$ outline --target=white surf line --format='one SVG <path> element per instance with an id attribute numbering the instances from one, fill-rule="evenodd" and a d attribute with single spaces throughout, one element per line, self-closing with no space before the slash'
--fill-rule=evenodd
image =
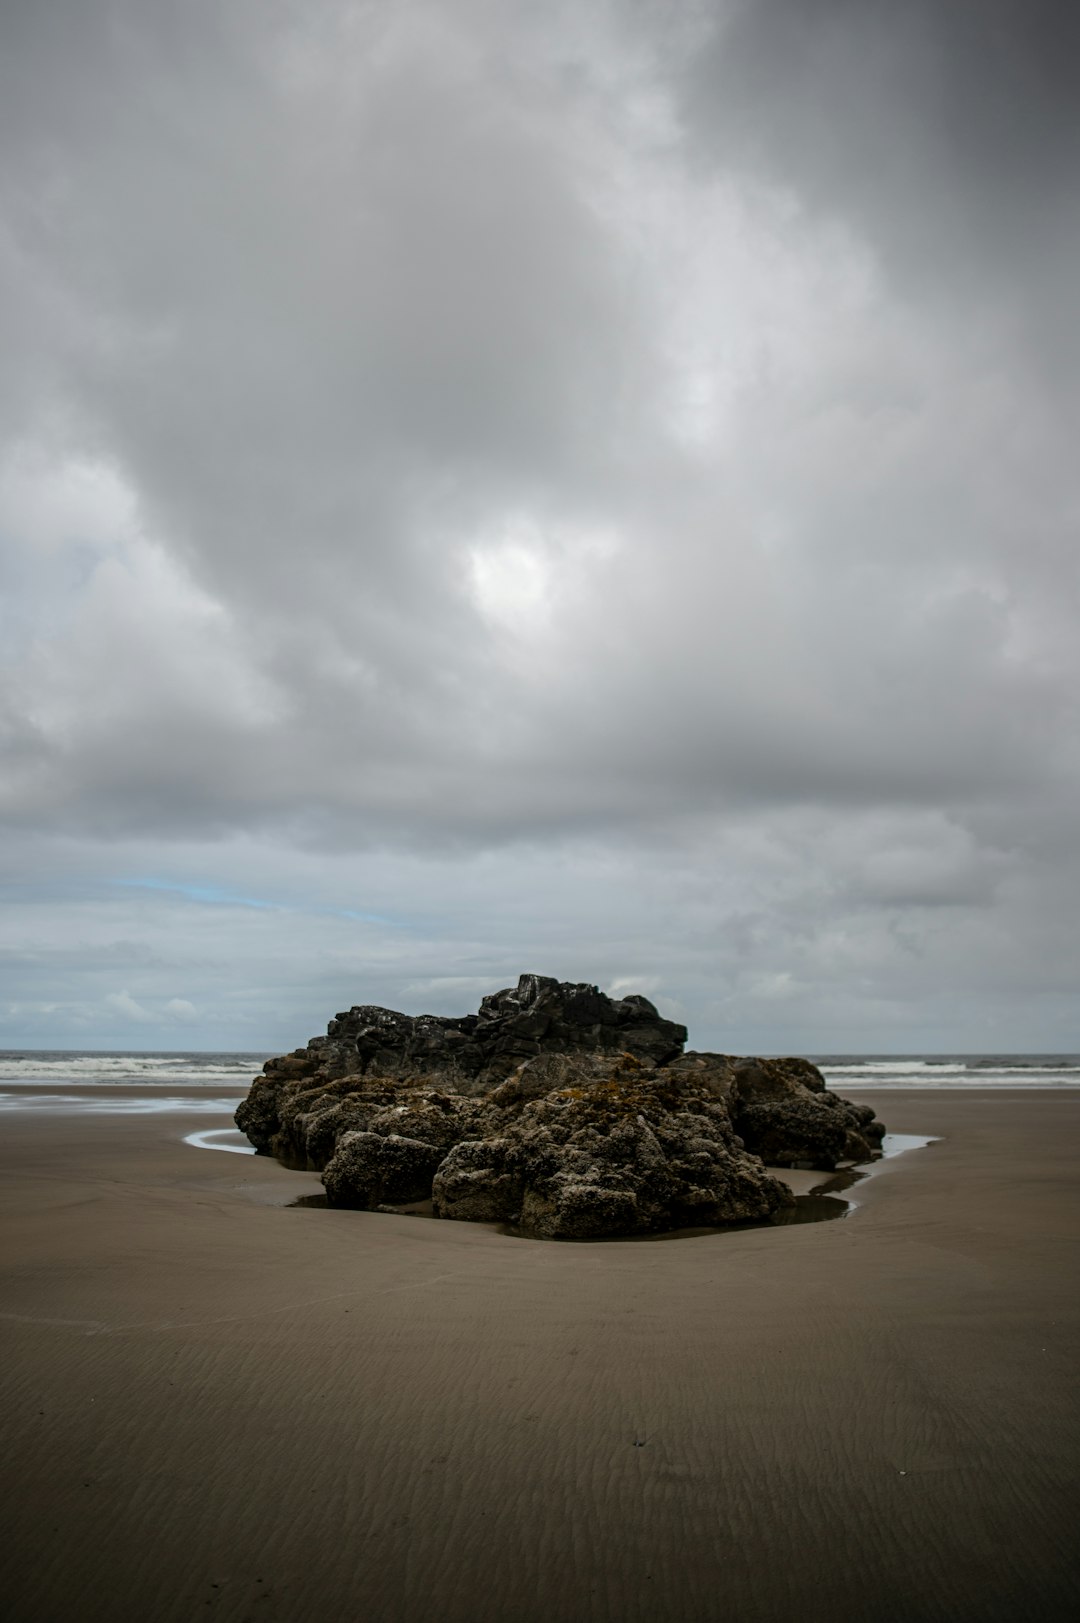
<path id="1" fill-rule="evenodd" d="M 236 1127 L 224 1127 L 216 1129 L 208 1129 L 185 1135 L 183 1139 L 184 1143 L 196 1148 L 248 1155 L 253 1155 L 257 1153 L 255 1148 Z M 213 1142 L 227 1136 L 243 1142 Z"/>
<path id="2" fill-rule="evenodd" d="M 918 1135 L 886 1133 L 882 1145 L 882 1160 L 890 1160 L 915 1149 L 924 1148 L 935 1142 L 941 1142 L 940 1136 L 922 1136 Z M 879 1162 L 870 1163 L 871 1167 L 879 1166 Z"/>

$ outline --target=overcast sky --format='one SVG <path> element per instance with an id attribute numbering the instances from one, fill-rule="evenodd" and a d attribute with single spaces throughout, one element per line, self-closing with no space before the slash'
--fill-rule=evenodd
<path id="1" fill-rule="evenodd" d="M 648 993 L 703 1046 L 732 1052 L 1080 1049 L 1080 580 L 1080 10 L 1055 0 L 611 0 L 6 0 L 0 8 L 0 816 L 0 1047 L 291 1048 L 354 1001 L 458 1014 L 526 970 Z"/>

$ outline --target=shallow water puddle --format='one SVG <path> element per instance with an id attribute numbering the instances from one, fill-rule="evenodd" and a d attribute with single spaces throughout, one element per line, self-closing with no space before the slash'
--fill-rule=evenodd
<path id="1" fill-rule="evenodd" d="M 775 1215 L 768 1224 L 753 1226 L 787 1226 L 813 1222 L 830 1221 L 846 1217 L 852 1209 L 852 1203 L 835 1196 L 813 1192 L 808 1194 L 796 1196 L 794 1205 L 783 1209 Z"/>
<path id="2" fill-rule="evenodd" d="M 885 1134 L 880 1157 L 873 1161 L 841 1167 L 832 1173 L 819 1173 L 810 1191 L 797 1193 L 794 1205 L 784 1209 L 768 1222 L 670 1230 L 652 1234 L 612 1237 L 623 1240 L 663 1241 L 727 1233 L 748 1228 L 787 1226 L 836 1220 L 847 1216 L 856 1209 L 858 1202 L 840 1197 L 842 1193 L 881 1170 L 886 1163 L 910 1151 L 925 1148 L 939 1140 L 929 1135 Z M 257 1151 L 235 1126 L 204 1130 L 185 1135 L 183 1142 L 197 1148 L 252 1155 Z M 398 1215 L 434 1217 L 429 1201 L 396 1207 L 382 1207 L 382 1211 Z M 326 1194 L 307 1194 L 288 1203 L 294 1207 L 327 1209 Z M 536 1239 L 535 1235 L 508 1225 L 498 1225 L 499 1232 L 510 1237 Z M 770 1168 L 773 1173 L 782 1177 L 786 1169 Z"/>
<path id="3" fill-rule="evenodd" d="M 875 1160 L 839 1168 L 833 1173 L 824 1175 L 804 1199 L 820 1201 L 826 1199 L 831 1201 L 857 1184 L 874 1176 L 885 1169 L 887 1163 L 910 1151 L 926 1148 L 931 1144 L 939 1141 L 936 1137 L 919 1135 L 887 1133 L 883 1139 L 881 1155 Z M 841 1215 L 848 1215 L 857 1208 L 859 1202 L 852 1199 L 837 1202 L 845 1208 Z M 788 1221 L 815 1220 L 794 1218 L 780 1218 L 780 1222 Z"/>

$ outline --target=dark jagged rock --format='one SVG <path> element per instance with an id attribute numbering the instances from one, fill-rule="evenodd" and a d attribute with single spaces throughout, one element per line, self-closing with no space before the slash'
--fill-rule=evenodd
<path id="1" fill-rule="evenodd" d="M 359 1005 L 333 1019 L 315 1057 L 321 1071 L 329 1077 L 354 1073 L 403 1077 L 420 1072 L 440 1072 L 454 1079 L 459 1092 L 482 1092 L 540 1053 L 627 1052 L 660 1064 L 682 1052 L 687 1029 L 663 1018 L 646 998 L 634 995 L 615 1001 L 588 984 L 560 983 L 552 978 L 528 974 L 520 976 L 517 986 L 483 998 L 478 1014 L 457 1018 L 408 1016 L 373 1006 Z"/>
<path id="2" fill-rule="evenodd" d="M 831 1171 L 840 1160 L 866 1161 L 879 1153 L 884 1130 L 869 1107 L 853 1104 L 828 1091 L 822 1073 L 807 1060 L 795 1058 L 745 1059 L 734 1062 L 733 1075 L 735 1095 L 732 1110 L 733 1121 L 747 1148 L 771 1165 L 791 1167 L 800 1164 Z"/>
<path id="3" fill-rule="evenodd" d="M 322 1170 L 329 1203 L 371 1209 L 431 1198 L 437 1217 L 512 1223 L 543 1238 L 585 1238 L 767 1220 L 792 1199 L 762 1163 L 832 1168 L 840 1159 L 865 1160 L 877 1153 L 883 1129 L 867 1107 L 852 1105 L 830 1093 L 817 1067 L 802 1059 L 765 1060 L 682 1052 L 686 1029 L 663 1019 L 645 998 L 610 999 L 595 988 L 525 974 L 516 987 L 485 998 L 478 1014 L 451 1020 L 359 1006 L 331 1021 L 327 1036 L 267 1063 L 235 1117 L 256 1148 L 296 1165 Z"/>

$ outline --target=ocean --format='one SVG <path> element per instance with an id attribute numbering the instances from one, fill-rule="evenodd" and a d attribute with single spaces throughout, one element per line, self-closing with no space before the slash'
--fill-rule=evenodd
<path id="1" fill-rule="evenodd" d="M 63 1083 L 98 1085 L 194 1086 L 246 1088 L 262 1067 L 268 1053 L 159 1052 L 0 1050 L 0 1086 Z"/>
<path id="2" fill-rule="evenodd" d="M 170 1112 L 181 1108 L 185 1114 L 230 1114 L 241 1101 L 268 1055 L 263 1053 L 47 1051 L 0 1050 L 0 1111 L 61 1109 L 65 1114 L 137 1114 Z M 84 1090 L 69 1094 L 62 1091 L 65 1086 Z M 177 1097 L 172 1090 L 183 1088 L 184 1094 Z"/>
<path id="3" fill-rule="evenodd" d="M 162 1106 L 170 1088 L 207 1088 L 217 1108 L 242 1098 L 267 1056 L 264 1052 L 168 1052 L 0 1051 L 0 1110 L 27 1102 L 27 1090 L 47 1086 L 52 1090 L 63 1085 L 123 1088 L 129 1099 L 133 1088 L 144 1089 L 148 1105 Z M 954 1088 L 995 1089 L 1080 1087 L 1080 1054 L 932 1054 L 920 1055 L 812 1055 L 835 1091 L 901 1088 L 937 1089 Z M 50 1090 L 49 1097 L 59 1103 L 64 1096 Z"/>
<path id="4" fill-rule="evenodd" d="M 809 1055 L 824 1073 L 829 1087 L 838 1092 L 898 1088 L 942 1089 L 962 1088 L 985 1089 L 1056 1088 L 1080 1086 L 1080 1054 L 959 1054 L 891 1055 Z"/>

